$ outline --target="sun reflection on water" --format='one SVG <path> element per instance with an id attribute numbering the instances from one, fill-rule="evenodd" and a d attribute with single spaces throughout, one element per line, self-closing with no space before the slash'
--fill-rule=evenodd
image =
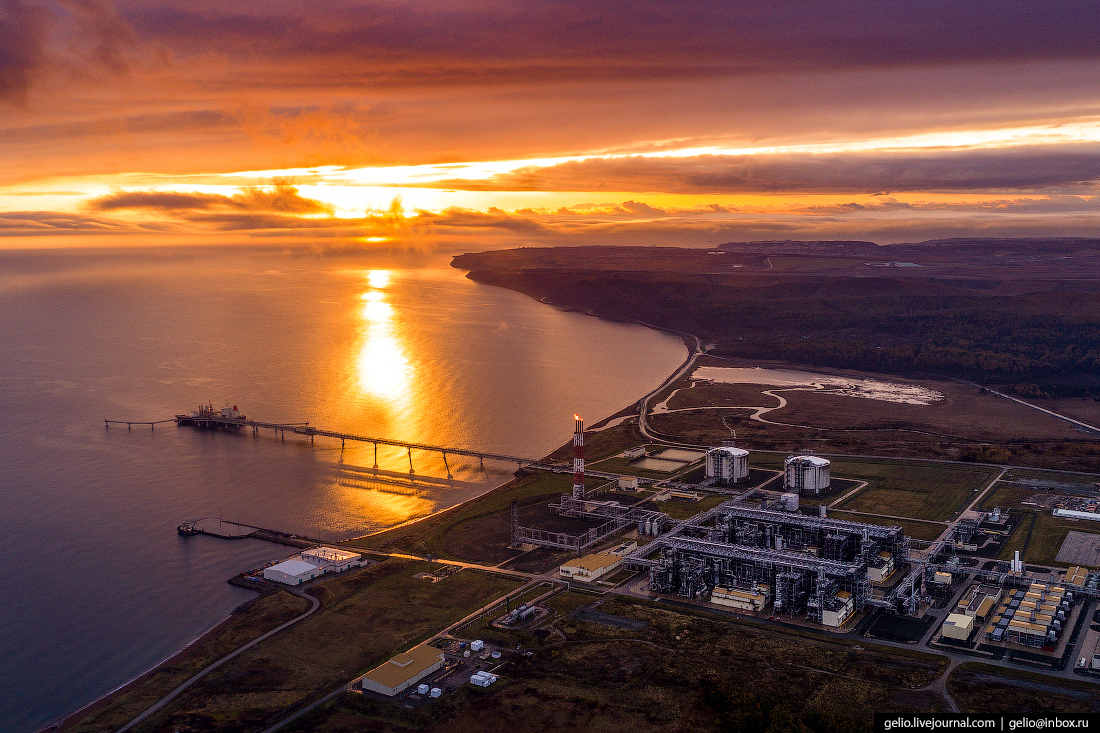
<path id="1" fill-rule="evenodd" d="M 391 273 L 386 270 L 375 270 L 367 273 L 367 283 L 373 289 L 363 293 L 361 315 L 363 323 L 361 345 L 357 363 L 360 387 L 363 392 L 386 401 L 396 406 L 404 406 L 409 398 L 411 378 L 411 367 L 402 347 L 397 326 L 394 321 L 394 309 L 386 300 L 386 293 L 380 289 L 388 287 L 391 281 Z"/>

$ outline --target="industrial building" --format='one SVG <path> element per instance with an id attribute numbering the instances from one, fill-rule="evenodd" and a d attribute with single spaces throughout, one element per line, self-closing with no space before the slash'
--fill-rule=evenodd
<path id="1" fill-rule="evenodd" d="M 941 628 L 941 635 L 945 638 L 963 642 L 968 641 L 975 627 L 975 617 L 957 613 L 948 614 L 948 616 Z"/>
<path id="2" fill-rule="evenodd" d="M 710 603 L 730 607 L 737 609 L 757 612 L 762 611 L 770 599 L 770 588 L 765 585 L 759 585 L 747 590 L 716 586 L 713 590 L 710 597 Z"/>
<path id="3" fill-rule="evenodd" d="M 280 563 L 264 569 L 263 574 L 264 579 L 291 585 L 297 585 L 327 573 L 338 573 L 353 568 L 364 565 L 362 554 L 325 546 L 305 550 Z"/>
<path id="4" fill-rule="evenodd" d="M 389 696 L 394 696 L 415 684 L 421 679 L 443 667 L 444 661 L 444 652 L 426 644 L 421 644 L 405 653 L 397 655 L 352 683 L 351 688 L 355 687 Z"/>
<path id="5" fill-rule="evenodd" d="M 869 569 L 874 567 L 882 578 L 894 568 L 909 564 L 909 539 L 898 526 L 885 527 L 761 508 L 732 500 L 687 520 L 625 558 L 628 567 L 650 569 L 650 589 L 657 593 L 713 601 L 716 587 L 721 601 L 733 590 L 745 591 L 764 586 L 771 588 L 775 613 L 803 614 L 814 623 L 843 624 L 852 614 L 872 605 L 894 608 L 901 606 L 901 595 L 918 581 L 899 585 L 894 598 L 872 599 Z"/>
<path id="6" fill-rule="evenodd" d="M 855 612 L 855 605 L 853 596 L 849 591 L 837 590 L 831 598 L 827 598 L 821 612 L 822 618 L 821 623 L 827 627 L 840 628 Z"/>
<path id="7" fill-rule="evenodd" d="M 974 617 L 977 622 L 981 623 L 989 619 L 1003 595 L 1003 589 L 998 586 L 980 585 L 972 585 L 965 593 L 955 609 L 955 613 Z"/>
<path id="8" fill-rule="evenodd" d="M 559 567 L 559 574 L 562 578 L 590 582 L 613 572 L 622 566 L 622 555 L 610 553 L 594 553 L 577 559 L 564 564 Z"/>
<path id="9" fill-rule="evenodd" d="M 318 566 L 325 572 L 339 573 L 354 567 L 361 567 L 362 554 L 330 547 L 323 546 L 302 551 L 301 556 L 302 561 Z"/>
<path id="10" fill-rule="evenodd" d="M 1065 572 L 1062 583 L 1084 589 L 1088 577 L 1088 572 L 1085 568 L 1078 566 L 1072 566 Z"/>
<path id="11" fill-rule="evenodd" d="M 893 572 L 895 568 L 895 558 L 892 553 L 885 551 L 881 551 L 874 556 L 870 558 L 868 565 L 868 578 L 871 582 L 878 583 L 884 582 Z"/>
<path id="12" fill-rule="evenodd" d="M 619 491 L 638 491 L 639 487 L 638 477 L 629 476 L 620 476 L 617 480 Z"/>
<path id="13" fill-rule="evenodd" d="M 1033 647 L 1054 648 L 1066 622 L 1073 600 L 1072 594 L 1060 587 L 1042 583 L 1032 583 L 1028 588 L 1011 591 L 1007 594 L 986 628 L 986 637 L 995 642 L 1007 642 Z"/>
<path id="14" fill-rule="evenodd" d="M 301 560 L 291 559 L 264 569 L 263 574 L 264 579 L 290 585 L 297 585 L 324 574 L 323 570 L 316 566 Z"/>
<path id="15" fill-rule="evenodd" d="M 828 491 L 831 485 L 830 472 L 830 461 L 822 457 L 810 455 L 789 456 L 785 461 L 784 486 L 787 491 L 794 491 L 805 496 L 816 496 Z"/>
<path id="16" fill-rule="evenodd" d="M 705 462 L 705 477 L 717 483 L 723 485 L 731 485 L 741 481 L 749 476 L 748 451 L 730 446 L 721 446 L 707 450 Z"/>

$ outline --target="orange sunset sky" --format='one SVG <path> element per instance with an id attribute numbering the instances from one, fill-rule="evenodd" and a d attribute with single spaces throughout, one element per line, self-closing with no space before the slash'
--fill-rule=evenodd
<path id="1" fill-rule="evenodd" d="M 1091 2 L 748 2 L 385 2 L 0 0 L 0 248 L 207 243 L 302 243 L 478 248 L 532 244 L 659 244 L 698 246 L 730 240 L 856 238 L 887 243 L 962 236 L 1096 236 L 1100 231 L 1100 14 Z"/>

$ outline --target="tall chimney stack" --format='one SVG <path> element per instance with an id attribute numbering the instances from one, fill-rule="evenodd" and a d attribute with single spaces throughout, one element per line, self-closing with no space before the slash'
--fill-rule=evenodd
<path id="1" fill-rule="evenodd" d="M 583 421 L 578 415 L 574 415 L 575 420 L 573 473 L 573 497 L 577 499 L 583 499 L 585 494 L 584 475 L 584 434 Z"/>

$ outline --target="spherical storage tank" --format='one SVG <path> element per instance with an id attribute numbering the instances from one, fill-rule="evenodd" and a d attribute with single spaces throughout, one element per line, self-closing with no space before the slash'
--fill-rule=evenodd
<path id="1" fill-rule="evenodd" d="M 716 479 L 719 483 L 726 484 L 736 483 L 748 477 L 749 473 L 748 462 L 748 451 L 730 446 L 723 446 L 709 449 L 706 455 L 706 478 L 711 479 Z"/>
<path id="2" fill-rule="evenodd" d="M 785 488 L 789 491 L 796 491 L 802 495 L 812 496 L 823 493 L 830 488 L 830 462 L 826 459 L 816 456 L 809 456 L 801 455 L 788 457 L 785 462 Z"/>

